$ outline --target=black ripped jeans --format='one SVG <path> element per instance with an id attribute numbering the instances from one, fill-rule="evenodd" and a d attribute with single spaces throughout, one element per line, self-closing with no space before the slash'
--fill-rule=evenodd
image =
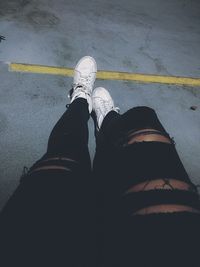
<path id="1" fill-rule="evenodd" d="M 186 212 L 148 215 L 144 216 L 131 216 L 134 212 L 151 205 L 162 204 L 179 204 L 186 205 L 199 210 L 199 198 L 195 187 L 190 180 L 173 145 L 159 142 L 144 142 L 127 145 L 128 134 L 134 131 L 147 128 L 153 128 L 168 136 L 153 110 L 146 107 L 134 108 L 122 115 L 112 111 L 105 118 L 101 129 L 97 137 L 97 147 L 92 172 L 88 147 L 88 131 L 87 122 L 89 118 L 88 106 L 86 100 L 80 98 L 74 101 L 55 126 L 49 138 L 47 153 L 31 167 L 28 173 L 22 178 L 19 186 L 8 202 L 1 214 L 1 237 L 0 241 L 2 254 L 3 266 L 50 266 L 135 266 L 161 266 L 160 257 L 165 257 L 166 249 L 170 255 L 169 261 L 181 263 L 197 261 L 191 253 L 195 253 L 194 238 L 198 240 L 199 232 L 199 214 Z M 139 183 L 154 180 L 158 178 L 176 178 L 191 185 L 191 190 L 187 191 L 173 190 L 154 190 L 129 194 L 124 194 L 130 187 Z"/>

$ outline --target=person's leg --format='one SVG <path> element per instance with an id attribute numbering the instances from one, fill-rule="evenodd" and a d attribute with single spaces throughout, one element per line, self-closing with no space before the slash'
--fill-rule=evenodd
<path id="1" fill-rule="evenodd" d="M 160 122 L 154 110 L 147 107 L 137 107 L 130 110 L 123 115 L 120 115 L 112 111 L 108 113 L 103 122 L 97 141 L 97 149 L 96 160 L 99 156 L 103 156 L 106 162 L 105 154 L 109 155 L 110 159 L 107 170 L 113 167 L 117 172 L 121 171 L 124 178 L 122 181 L 123 185 L 124 194 L 128 194 L 132 192 L 147 191 L 151 189 L 180 189 L 188 191 L 196 191 L 195 187 L 191 181 L 176 151 L 174 142 L 170 137 Z M 127 174 L 127 181 L 125 186 L 125 178 Z M 120 165 L 115 164 L 120 160 Z M 164 208 L 164 212 L 169 211 Z M 102 163 L 102 159 L 98 162 Z M 115 159 L 115 163 L 113 161 Z"/>
<path id="2" fill-rule="evenodd" d="M 71 172 L 78 171 L 81 173 L 90 173 L 91 166 L 89 153 L 88 148 L 88 127 L 87 123 L 90 115 L 88 109 L 88 104 L 85 98 L 78 98 L 71 103 L 66 111 L 62 116 L 53 129 L 51 133 L 49 138 L 47 151 L 44 156 L 31 167 L 30 172 L 34 172 L 48 169 L 51 165 L 51 170 L 53 167 L 60 169 L 67 168 L 65 169 Z"/>
<path id="3" fill-rule="evenodd" d="M 88 148 L 88 128 L 87 124 L 90 114 L 91 108 L 91 104 L 88 99 L 95 79 L 95 72 L 90 73 L 93 77 L 92 81 L 86 85 L 80 71 L 79 72 L 79 83 L 74 85 L 71 97 L 71 103 L 66 111 L 56 125 L 50 135 L 47 151 L 43 157 L 32 166 L 27 174 L 22 178 L 19 186 L 4 208 L 1 214 L 1 238 L 0 243 L 6 259 L 5 265 L 11 266 L 14 262 L 19 265 L 34 266 L 46 266 L 50 264 L 62 266 L 69 264 L 76 266 L 80 266 L 89 265 L 91 257 L 89 253 L 91 246 L 91 224 L 92 220 L 91 215 L 91 166 Z M 94 62 L 92 61 L 87 71 L 95 69 Z M 9 258 L 7 254 L 12 254 L 13 256 Z"/>
<path id="4" fill-rule="evenodd" d="M 154 188 L 161 189 L 161 183 L 163 189 L 172 189 L 172 188 L 195 191 L 195 187 L 190 180 L 182 164 L 175 148 L 175 144 L 160 122 L 154 110 L 147 107 L 137 107 L 130 110 L 123 115 L 119 115 L 114 108 L 114 103 L 108 108 L 108 112 L 103 111 L 105 115 L 104 118 L 100 121 L 96 118 L 96 126 L 99 122 L 97 129 L 100 128 L 97 135 L 97 151 L 94 163 L 94 170 L 96 170 L 96 164 L 104 162 L 107 162 L 107 165 L 112 167 L 106 169 L 106 171 L 113 167 L 114 167 L 113 172 L 117 169 L 117 172 L 122 171 L 123 176 L 128 175 L 127 185 L 123 185 L 124 194 L 141 191 Z M 98 118 L 100 117 L 98 113 L 101 105 L 105 110 L 105 102 L 102 106 L 102 99 L 109 101 L 110 96 L 105 94 L 102 96 L 102 88 L 97 88 L 93 94 L 94 107 L 98 106 L 96 113 Z M 98 103 L 98 96 L 102 98 L 100 103 Z M 110 161 L 107 161 L 106 157 L 110 157 Z M 114 166 L 112 166 L 113 159 L 115 159 Z M 102 159 L 98 161 L 98 157 L 102 157 Z M 121 182 L 125 183 L 125 177 Z M 120 161 L 120 165 L 115 164 Z M 130 179 L 130 175 L 135 176 Z M 103 170 L 102 165 L 99 169 Z"/>
<path id="5" fill-rule="evenodd" d="M 110 112 L 106 114 L 97 136 L 97 149 L 94 164 L 94 174 L 97 181 L 97 188 L 99 192 L 99 197 L 98 202 L 100 211 L 98 220 L 105 235 L 101 231 L 101 236 L 104 236 L 103 245 L 107 255 L 110 253 L 109 247 L 118 244 L 120 238 L 117 240 L 120 234 L 120 225 L 126 225 L 127 231 L 130 235 L 134 227 L 132 221 L 134 216 L 150 214 L 178 214 L 185 212 L 195 214 L 199 214 L 199 199 L 196 188 L 190 180 L 176 151 L 174 142 L 169 136 L 160 122 L 154 110 L 146 107 L 138 107 L 130 110 L 123 115 L 119 115 L 111 108 Z M 142 241 L 145 241 L 142 228 L 137 228 L 135 238 L 138 230 Z M 95 104 L 99 106 L 102 105 L 94 99 Z M 132 254 L 133 262 L 137 255 Z M 169 224 L 168 227 L 173 229 L 173 226 Z M 97 97 L 98 93 L 97 91 L 94 96 Z M 130 223 L 132 223 L 132 227 L 129 229 Z M 161 241 L 165 243 L 165 238 Z M 179 252 L 179 247 L 176 251 Z"/>

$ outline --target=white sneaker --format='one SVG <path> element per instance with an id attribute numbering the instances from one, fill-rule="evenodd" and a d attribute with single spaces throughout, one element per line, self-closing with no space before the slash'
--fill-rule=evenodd
<path id="1" fill-rule="evenodd" d="M 93 110 L 95 114 L 95 118 L 96 130 L 99 131 L 99 129 L 100 129 L 104 119 L 106 116 L 110 111 L 114 111 L 118 113 L 120 111 L 118 107 L 115 107 L 114 102 L 110 94 L 106 89 L 102 87 L 95 88 L 92 94 L 92 100 Z"/>
<path id="2" fill-rule="evenodd" d="M 90 113 L 92 112 L 92 101 L 91 96 L 94 84 L 96 78 L 97 66 L 95 61 L 93 57 L 88 56 L 84 56 L 86 57 L 81 58 L 77 64 L 74 71 L 74 77 L 73 86 L 71 90 L 70 89 L 69 98 L 71 99 L 70 103 L 72 103 L 75 99 L 79 98 L 83 98 L 87 100 L 88 104 L 88 108 Z"/>

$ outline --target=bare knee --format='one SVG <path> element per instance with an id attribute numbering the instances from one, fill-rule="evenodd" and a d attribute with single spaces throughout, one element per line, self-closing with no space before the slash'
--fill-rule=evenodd
<path id="1" fill-rule="evenodd" d="M 142 141 L 149 142 L 151 141 L 160 142 L 171 144 L 172 142 L 170 138 L 166 136 L 167 135 L 157 130 L 150 128 L 146 129 L 143 129 L 132 133 L 128 136 L 128 140 L 127 144 L 132 144 L 138 142 L 144 142 Z"/>
<path id="2" fill-rule="evenodd" d="M 194 188 L 191 188 L 191 185 L 183 181 L 181 181 L 175 178 L 169 179 L 164 179 L 160 178 L 162 179 L 157 179 L 140 183 L 129 188 L 125 193 L 126 194 L 136 193 L 141 192 L 155 190 L 171 190 L 190 191 L 194 191 Z M 156 213 L 161 213 L 182 212 L 186 212 L 199 213 L 199 210 L 196 209 L 189 206 L 190 205 L 184 205 L 175 203 L 173 204 L 163 204 L 151 205 L 139 210 L 138 211 L 133 213 L 133 215 L 144 215 Z"/>

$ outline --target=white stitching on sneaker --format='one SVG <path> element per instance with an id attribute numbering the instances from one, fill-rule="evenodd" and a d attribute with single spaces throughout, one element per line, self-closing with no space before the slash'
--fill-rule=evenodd
<path id="1" fill-rule="evenodd" d="M 117 107 L 115 107 L 108 101 L 103 100 L 101 97 L 95 97 L 93 98 L 97 98 L 100 103 L 99 107 L 96 107 L 96 112 L 100 111 L 100 113 L 105 114 L 106 114 L 111 111 L 113 110 L 117 112 L 118 112 L 121 110 Z M 101 108 L 102 106 L 104 110 L 103 109 L 103 113 Z"/>

